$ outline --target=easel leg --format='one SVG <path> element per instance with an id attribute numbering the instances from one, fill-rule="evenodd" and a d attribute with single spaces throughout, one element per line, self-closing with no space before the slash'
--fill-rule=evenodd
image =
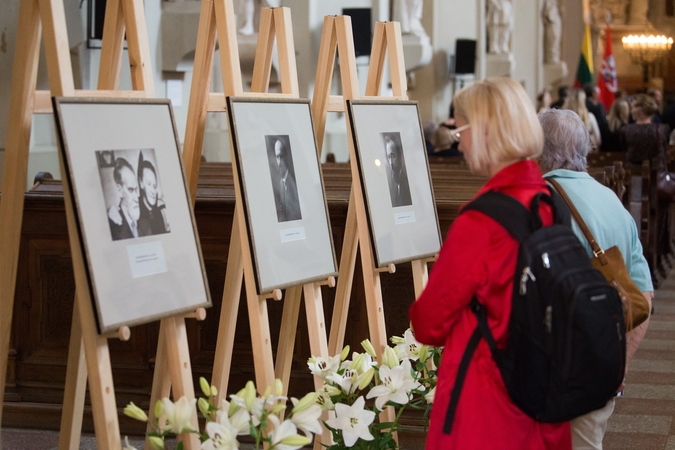
<path id="1" fill-rule="evenodd" d="M 256 378 L 256 387 L 261 394 L 269 386 L 274 386 L 274 379 L 275 373 L 273 355 L 271 345 L 271 338 L 269 326 L 269 320 L 266 299 L 257 295 L 254 278 L 252 271 L 252 265 L 249 261 L 244 267 L 246 293 L 251 335 L 251 340 Z M 248 245 L 240 239 L 239 241 L 230 245 Z"/>
<path id="2" fill-rule="evenodd" d="M 354 196 L 352 188 L 347 214 L 344 238 L 341 253 L 339 273 L 337 284 L 330 334 L 328 349 L 330 355 L 335 355 L 341 352 L 345 336 L 352 287 L 358 247 L 358 239 Z"/>
<path id="3" fill-rule="evenodd" d="M 412 268 L 414 286 L 415 296 L 416 300 L 420 296 L 426 285 L 428 281 L 429 272 L 428 271 L 428 266 L 426 261 L 420 260 L 416 260 L 411 262 Z"/>
<path id="4" fill-rule="evenodd" d="M 185 320 L 182 316 L 163 319 L 162 322 L 166 322 L 164 337 L 164 343 L 167 353 L 172 385 L 173 395 L 174 400 L 177 400 L 184 395 L 189 401 L 195 398 L 188 344 Z M 196 450 L 200 448 L 200 442 L 197 434 L 180 434 L 179 439 L 183 442 L 185 450 Z M 194 429 L 200 429 L 197 418 L 196 407 L 192 411 L 191 423 Z"/>
<path id="5" fill-rule="evenodd" d="M 116 449 L 121 447 L 121 442 L 115 395 L 113 385 L 109 348 L 106 338 L 98 334 L 95 328 L 94 316 L 90 299 L 87 294 L 86 297 L 77 299 L 80 310 L 80 321 L 83 338 L 89 379 L 90 393 L 96 434 L 97 448 L 102 449 Z M 78 289 L 76 294 L 78 298 L 83 296 Z"/>
<path id="6" fill-rule="evenodd" d="M 275 377 L 282 381 L 284 389 L 283 395 L 287 395 L 293 356 L 302 292 L 302 286 L 294 286 L 286 290 L 284 301 L 284 307 L 282 316 L 275 369 Z"/>
<path id="7" fill-rule="evenodd" d="M 235 333 L 243 279 L 243 263 L 241 246 L 236 243 L 239 236 L 239 221 L 235 210 L 228 255 L 224 289 L 223 293 L 220 318 L 211 384 L 215 386 L 218 390 L 217 404 L 220 405 L 221 400 L 226 399 L 233 352 Z"/>
<path id="8" fill-rule="evenodd" d="M 68 353 L 67 369 L 59 441 L 59 450 L 79 450 L 87 381 L 87 373 L 79 307 L 75 301 L 71 329 L 71 335 Z"/>
<path id="9" fill-rule="evenodd" d="M 305 307 L 309 334 L 310 350 L 312 355 L 326 358 L 329 356 L 326 335 L 322 295 L 320 285 L 315 283 L 303 285 L 303 289 L 305 300 Z M 317 450 L 323 448 L 322 443 L 328 445 L 332 444 L 332 434 L 323 426 L 323 435 L 315 437 L 314 446 Z M 321 389 L 324 380 L 316 376 L 314 378 L 315 390 Z M 322 420 L 326 420 L 330 417 L 327 412 L 322 415 Z"/>
<path id="10" fill-rule="evenodd" d="M 16 283 L 17 270 L 28 162 L 28 155 L 34 105 L 34 93 L 37 76 L 41 32 L 38 4 L 37 0 L 21 1 L 19 12 L 18 30 L 13 68 L 8 127 L 12 131 L 7 134 L 3 176 L 1 189 L 2 197 L 0 204 L 0 265 L 0 422 L 1 424 L 4 398 Z"/>
<path id="11" fill-rule="evenodd" d="M 146 431 L 152 431 L 151 427 L 154 422 L 154 408 L 156 403 L 163 398 L 169 397 L 171 390 L 171 378 L 167 376 L 168 370 L 167 361 L 165 321 L 163 319 L 160 323 L 160 330 L 158 340 L 157 352 L 155 358 L 155 364 L 153 376 L 153 381 L 150 401 L 148 426 Z M 145 444 L 145 448 L 150 448 L 150 443 L 146 435 Z"/>

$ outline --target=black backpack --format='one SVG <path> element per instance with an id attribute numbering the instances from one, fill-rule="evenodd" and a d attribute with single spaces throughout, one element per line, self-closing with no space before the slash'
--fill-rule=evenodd
<path id="1" fill-rule="evenodd" d="M 474 297 L 470 306 L 478 319 L 478 324 L 471 337 L 461 360 L 445 420 L 444 433 L 450 433 L 465 376 L 472 356 L 481 338 L 485 338 L 499 368 L 512 401 L 527 414 L 538 421 L 549 423 L 566 421 L 600 408 L 616 393 L 624 378 L 625 362 L 625 332 L 621 300 L 617 292 L 591 264 L 586 252 L 571 228 L 569 210 L 557 193 L 535 195 L 529 210 L 517 200 L 503 193 L 487 192 L 468 204 L 462 211 L 476 210 L 496 220 L 520 243 L 512 296 L 512 308 L 509 320 L 507 349 L 499 349 L 488 326 L 486 310 Z M 543 228 L 538 208 L 542 200 L 553 207 L 554 223 Z"/>

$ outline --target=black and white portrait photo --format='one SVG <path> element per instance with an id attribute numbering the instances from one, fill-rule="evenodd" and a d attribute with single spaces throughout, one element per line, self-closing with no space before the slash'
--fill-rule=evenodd
<path id="1" fill-rule="evenodd" d="M 386 132 L 381 134 L 384 146 L 386 172 L 389 188 L 392 207 L 399 207 L 412 205 L 412 201 L 404 156 L 402 149 L 400 132 Z"/>
<path id="2" fill-rule="evenodd" d="M 284 222 L 298 220 L 302 219 L 301 211 L 289 137 L 288 135 L 265 135 L 266 146 L 278 222 Z"/>
<path id="3" fill-rule="evenodd" d="M 167 233 L 170 229 L 166 214 L 166 207 L 164 202 L 154 149 L 143 149 L 141 150 L 109 150 L 96 152 L 101 183 L 105 200 L 106 213 L 113 241 Z"/>

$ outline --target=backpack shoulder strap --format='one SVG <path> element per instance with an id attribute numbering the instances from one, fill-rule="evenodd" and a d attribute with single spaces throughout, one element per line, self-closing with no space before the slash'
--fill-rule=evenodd
<path id="1" fill-rule="evenodd" d="M 530 213 L 524 205 L 514 198 L 506 194 L 494 191 L 490 191 L 483 194 L 468 204 L 462 209 L 462 213 L 471 210 L 478 211 L 490 217 L 499 223 L 519 242 L 524 242 L 531 233 L 530 228 Z"/>
<path id="2" fill-rule="evenodd" d="M 477 320 L 477 325 L 469 340 L 462 357 L 451 393 L 451 398 L 446 413 L 443 429 L 443 434 L 451 434 L 452 427 L 461 392 L 472 357 L 481 339 L 485 339 L 491 351 L 493 358 L 502 371 L 501 358 L 494 337 L 488 325 L 486 308 L 477 300 L 475 294 L 469 306 L 476 316 Z"/>

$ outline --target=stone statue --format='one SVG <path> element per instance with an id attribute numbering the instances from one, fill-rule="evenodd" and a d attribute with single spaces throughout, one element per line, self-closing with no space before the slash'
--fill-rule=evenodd
<path id="1" fill-rule="evenodd" d="M 544 38 L 544 63 L 560 63 L 560 58 L 561 34 L 562 22 L 558 5 L 558 0 L 545 0 L 543 8 Z"/>
<path id="2" fill-rule="evenodd" d="M 495 54 L 511 54 L 511 38 L 513 31 L 513 7 L 512 0 L 487 0 L 487 7 L 486 26 L 488 34 L 488 53 Z"/>
<path id="3" fill-rule="evenodd" d="M 238 33 L 245 35 L 252 35 L 256 33 L 259 21 L 261 8 L 266 7 L 280 7 L 280 0 L 237 0 L 235 4 L 235 9 L 237 16 Z"/>
<path id="4" fill-rule="evenodd" d="M 423 0 L 395 0 L 393 4 L 393 20 L 399 22 L 401 26 L 401 30 L 402 34 L 413 34 L 421 37 L 427 35 L 421 21 L 423 9 Z"/>

